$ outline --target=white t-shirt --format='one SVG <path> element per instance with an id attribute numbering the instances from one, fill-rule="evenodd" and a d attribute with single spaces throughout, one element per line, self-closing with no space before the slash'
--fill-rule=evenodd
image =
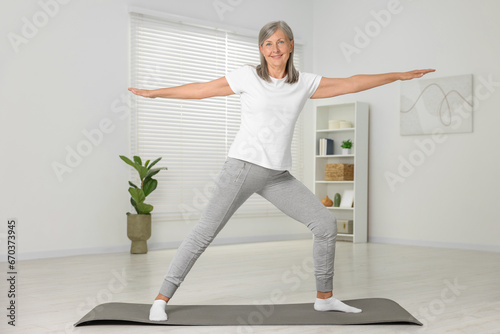
<path id="1" fill-rule="evenodd" d="M 227 74 L 226 78 L 230 87 L 235 93 L 240 95 L 241 107 L 241 121 L 240 128 L 228 152 L 228 156 L 250 162 L 268 168 L 276 170 L 288 170 L 292 168 L 291 144 L 296 121 L 306 102 L 314 93 L 320 84 L 321 76 L 309 73 L 299 72 L 299 80 L 294 84 L 285 83 L 286 78 L 280 79 L 271 78 L 272 82 L 268 82 L 260 78 L 253 66 L 245 65 Z"/>

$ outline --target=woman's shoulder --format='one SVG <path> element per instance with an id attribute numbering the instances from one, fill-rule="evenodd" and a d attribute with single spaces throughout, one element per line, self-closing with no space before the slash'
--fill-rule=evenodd
<path id="1" fill-rule="evenodd" d="M 302 77 L 310 78 L 321 77 L 321 76 L 315 73 L 310 72 L 298 71 L 299 73 L 299 79 L 302 75 Z"/>
<path id="2" fill-rule="evenodd" d="M 257 77 L 256 70 L 254 66 L 249 64 L 247 64 L 237 67 L 228 73 L 226 75 L 226 79 L 228 83 L 232 89 L 235 93 L 239 94 L 245 91 L 251 85 L 255 84 Z"/>
<path id="3" fill-rule="evenodd" d="M 254 65 L 249 64 L 245 64 L 235 68 L 231 71 L 229 72 L 238 75 L 247 75 L 245 76 L 251 75 L 256 73 L 256 66 Z"/>
<path id="4" fill-rule="evenodd" d="M 299 82 L 301 82 L 307 85 L 318 81 L 321 80 L 322 76 L 315 73 L 299 71 Z"/>
<path id="5" fill-rule="evenodd" d="M 256 73 L 256 70 L 257 66 L 252 64 L 245 64 L 240 67 L 243 70 L 248 72 L 249 73 Z"/>
<path id="6" fill-rule="evenodd" d="M 307 72 L 303 72 L 299 71 L 299 86 L 306 90 L 308 93 L 308 97 L 311 97 L 319 86 L 322 78 L 323 77 L 319 75 L 314 73 Z"/>

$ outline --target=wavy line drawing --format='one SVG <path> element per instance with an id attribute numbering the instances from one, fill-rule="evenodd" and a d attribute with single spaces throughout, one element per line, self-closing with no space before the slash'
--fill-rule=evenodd
<path id="1" fill-rule="evenodd" d="M 414 103 L 409 109 L 404 111 L 402 110 L 399 112 L 403 113 L 407 113 L 411 111 L 415 107 L 426 91 L 430 88 L 434 86 L 438 88 L 443 95 L 443 99 L 441 101 L 439 108 L 439 114 L 440 122 L 445 126 L 451 126 L 451 118 L 452 112 L 448 98 L 449 94 L 455 93 L 471 107 L 472 107 L 472 103 L 471 103 L 461 94 L 456 90 L 452 90 L 447 93 L 446 94 L 444 90 L 439 84 L 435 83 L 431 83 L 424 88 Z M 443 110 L 443 106 L 446 101 L 447 111 L 446 115 L 448 115 L 449 122 L 445 122 Z"/>

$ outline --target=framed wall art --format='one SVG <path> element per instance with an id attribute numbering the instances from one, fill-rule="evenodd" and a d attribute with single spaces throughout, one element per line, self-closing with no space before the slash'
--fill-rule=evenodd
<path id="1" fill-rule="evenodd" d="M 461 133 L 472 132 L 473 106 L 472 74 L 457 76 L 429 79 L 402 81 L 401 85 L 400 118 L 400 135 L 420 135 L 438 133 Z"/>

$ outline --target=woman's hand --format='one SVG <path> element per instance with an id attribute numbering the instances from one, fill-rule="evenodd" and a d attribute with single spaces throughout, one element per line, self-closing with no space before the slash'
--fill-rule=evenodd
<path id="1" fill-rule="evenodd" d="M 153 95 L 153 91 L 151 90 L 140 89 L 134 88 L 129 88 L 128 90 L 132 92 L 133 94 L 149 98 L 155 98 L 157 97 Z"/>
<path id="2" fill-rule="evenodd" d="M 416 78 L 419 78 L 428 73 L 433 72 L 436 70 L 434 69 L 426 69 L 424 70 L 415 70 L 407 72 L 404 72 L 400 73 L 400 80 L 408 80 Z"/>

